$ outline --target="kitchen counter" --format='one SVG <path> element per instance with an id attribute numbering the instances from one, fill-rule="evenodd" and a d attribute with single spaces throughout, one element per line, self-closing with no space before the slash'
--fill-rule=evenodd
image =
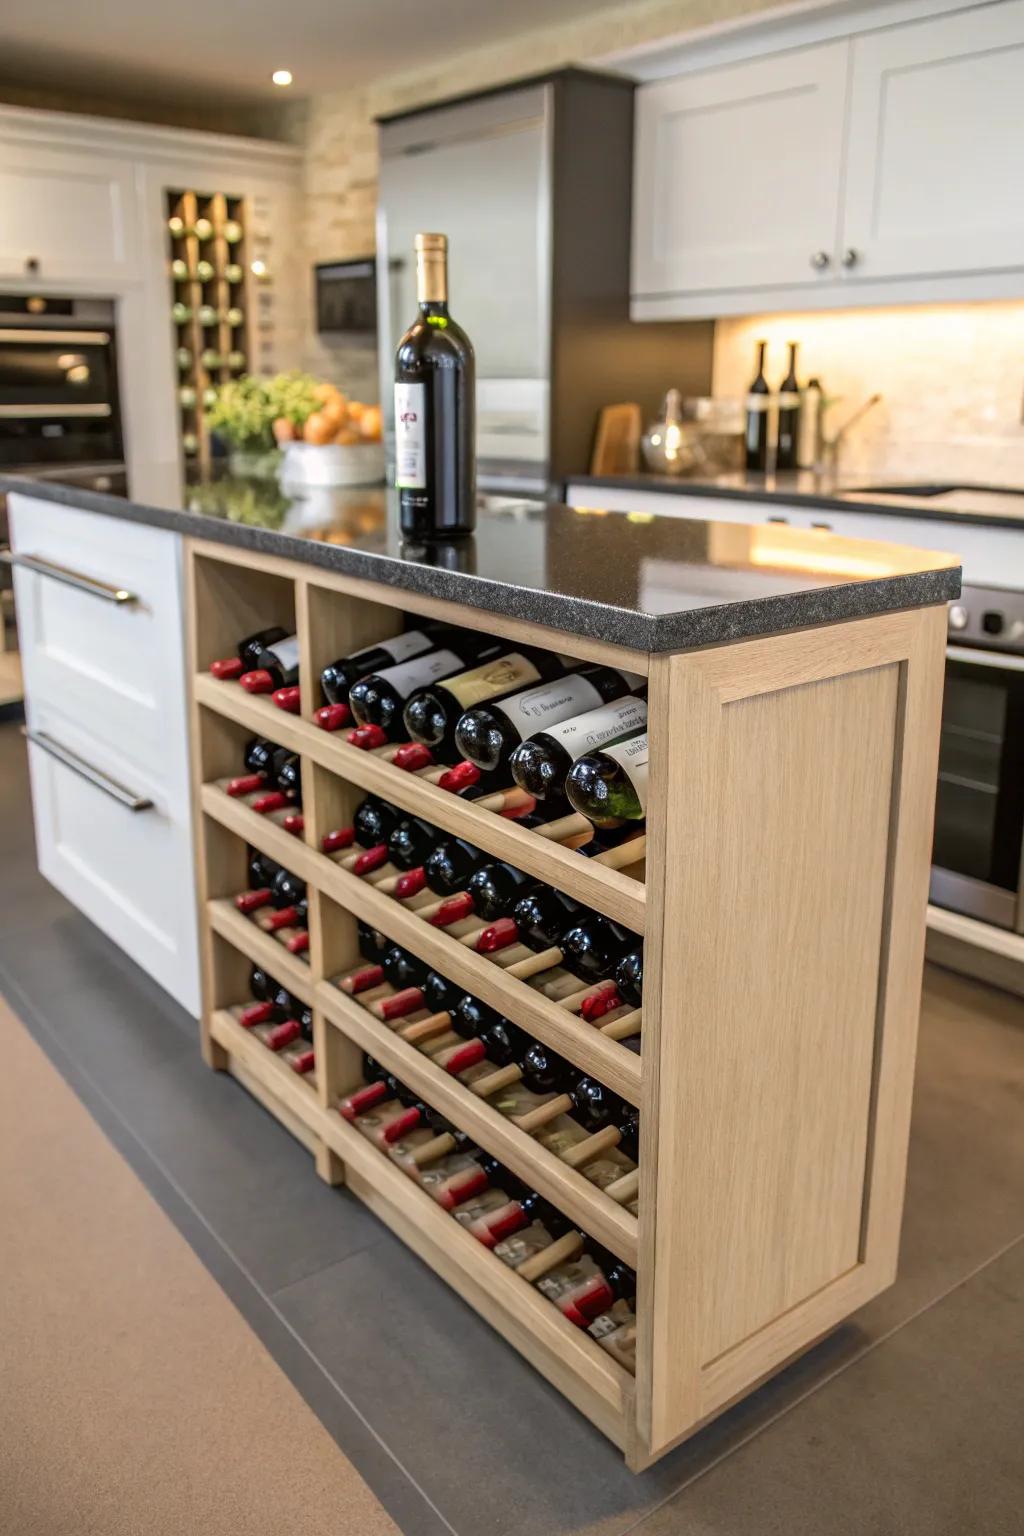
<path id="1" fill-rule="evenodd" d="M 184 489 L 174 474 L 147 486 L 150 501 L 133 500 L 50 482 L 0 476 L 0 489 L 283 558 L 648 652 L 675 651 L 949 601 L 960 593 L 959 563 L 952 555 L 795 529 L 573 508 L 561 504 L 482 497 L 476 534 L 470 539 L 433 546 L 409 545 L 399 535 L 396 492 L 382 487 L 285 493 L 276 482 L 225 477 Z M 688 495 L 692 486 L 670 486 Z"/>
<path id="2" fill-rule="evenodd" d="M 573 486 L 622 491 L 657 492 L 676 496 L 783 504 L 833 511 L 857 511 L 916 518 L 1024 529 L 1024 495 L 1014 488 L 965 484 L 939 497 L 926 494 L 903 494 L 896 479 L 865 489 L 866 475 L 819 475 L 811 471 L 795 471 L 769 475 L 738 472 L 705 479 L 649 474 L 599 476 L 577 475 L 567 482 Z M 919 481 L 905 484 L 907 490 L 925 491 L 924 485 Z"/>

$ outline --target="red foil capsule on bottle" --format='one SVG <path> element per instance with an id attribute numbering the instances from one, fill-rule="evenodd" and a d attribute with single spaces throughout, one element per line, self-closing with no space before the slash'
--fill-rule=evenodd
<path id="1" fill-rule="evenodd" d="M 348 976 L 341 982 L 340 989 L 350 995 L 355 995 L 378 985 L 384 980 L 383 968 L 378 964 L 370 964 Z"/>
<path id="2" fill-rule="evenodd" d="M 394 893 L 396 900 L 407 900 L 420 893 L 426 886 L 425 870 L 421 867 L 417 867 L 402 874 L 396 882 Z"/>
<path id="3" fill-rule="evenodd" d="M 347 704 L 343 703 L 335 703 L 320 707 L 314 713 L 312 718 L 315 725 L 328 732 L 333 732 L 348 724 L 351 718 L 351 713 Z"/>
<path id="4" fill-rule="evenodd" d="M 493 953 L 518 941 L 518 931 L 515 921 L 511 918 L 501 918 L 481 932 L 474 947 L 477 952 L 482 954 Z"/>
<path id="5" fill-rule="evenodd" d="M 383 1000 L 378 1004 L 379 1016 L 385 1021 L 404 1016 L 422 1007 L 424 1003 L 423 991 L 417 987 L 408 987 Z"/>
<path id="6" fill-rule="evenodd" d="M 277 1051 L 301 1037 L 301 1027 L 298 1021 L 294 1019 L 288 1019 L 270 1029 L 265 1036 L 265 1043 L 272 1050 Z"/>
<path id="7" fill-rule="evenodd" d="M 377 1104 L 389 1097 L 389 1090 L 385 1082 L 376 1082 L 364 1085 L 338 1102 L 338 1110 L 342 1117 L 348 1121 L 354 1120 L 360 1115 L 368 1111 Z"/>
<path id="8" fill-rule="evenodd" d="M 607 988 L 584 999 L 580 1009 L 581 1018 L 589 1022 L 593 1022 L 607 1013 L 622 1005 L 623 1001 L 614 984 L 610 983 Z"/>
<path id="9" fill-rule="evenodd" d="M 482 1040 L 472 1040 L 451 1049 L 451 1053 L 438 1065 L 443 1065 L 445 1071 L 451 1075 L 457 1075 L 475 1065 L 486 1058 L 486 1049 Z"/>
<path id="10" fill-rule="evenodd" d="M 357 875 L 361 876 L 371 873 L 387 863 L 389 857 L 387 844 L 379 844 L 359 855 L 353 866 L 353 872 Z"/>
<path id="11" fill-rule="evenodd" d="M 432 765 L 434 761 L 432 752 L 424 743 L 406 743 L 397 749 L 391 759 L 392 765 L 407 771 L 415 771 Z"/>
<path id="12" fill-rule="evenodd" d="M 528 1218 L 518 1201 L 509 1201 L 507 1204 L 486 1212 L 468 1224 L 467 1228 L 486 1248 L 491 1248 L 528 1224 Z"/>
<path id="13" fill-rule="evenodd" d="M 453 1175 L 444 1183 L 431 1187 L 429 1191 L 437 1203 L 450 1210 L 467 1201 L 488 1187 L 488 1179 L 484 1170 L 477 1164 L 472 1168 L 463 1170 Z"/>
<path id="14" fill-rule="evenodd" d="M 446 927 L 471 915 L 474 910 L 474 899 L 471 893 L 467 891 L 458 894 L 444 901 L 441 906 L 430 920 L 432 925 L 440 927 Z"/>
<path id="15" fill-rule="evenodd" d="M 307 930 L 303 930 L 288 938 L 285 946 L 290 953 L 295 954 L 299 954 L 306 953 L 309 948 L 309 935 Z"/>
<path id="16" fill-rule="evenodd" d="M 258 910 L 269 904 L 272 898 L 272 891 L 268 888 L 239 893 L 235 898 L 234 903 L 238 911 L 247 914 Z"/>
<path id="17" fill-rule="evenodd" d="M 331 853 L 347 849 L 352 846 L 355 838 L 355 827 L 347 827 L 334 830 L 324 835 L 321 841 L 321 850 L 325 853 Z"/>
<path id="18" fill-rule="evenodd" d="M 260 796 L 251 803 L 251 809 L 258 814 L 266 814 L 274 810 L 280 809 L 289 804 L 287 796 L 279 790 L 272 790 Z"/>
<path id="19" fill-rule="evenodd" d="M 214 677 L 220 680 L 233 680 L 239 678 L 242 674 L 244 665 L 240 658 L 235 657 L 216 660 L 211 663 L 209 670 Z"/>
<path id="20" fill-rule="evenodd" d="M 280 929 L 295 925 L 301 919 L 301 913 L 297 907 L 291 906 L 278 910 L 269 916 L 266 926 L 266 931 L 275 932 Z"/>
<path id="21" fill-rule="evenodd" d="M 248 1005 L 242 1009 L 237 1018 L 237 1022 L 245 1028 L 251 1028 L 259 1024 L 266 1023 L 273 1017 L 275 1010 L 274 1005 L 269 1002 L 261 1002 Z"/>
<path id="22" fill-rule="evenodd" d="M 285 831 L 292 835 L 297 836 L 301 835 L 304 830 L 304 816 L 300 813 L 291 813 L 283 818 L 282 826 Z"/>
<path id="23" fill-rule="evenodd" d="M 315 1067 L 315 1058 L 313 1049 L 311 1046 L 308 1050 L 290 1055 L 287 1062 L 295 1072 L 301 1074 L 309 1073 Z"/>
<path id="24" fill-rule="evenodd" d="M 261 773 L 253 773 L 253 774 L 237 777 L 229 781 L 226 787 L 227 795 L 234 798 L 257 792 L 262 788 L 265 782 L 265 775 Z"/>
<path id="25" fill-rule="evenodd" d="M 280 710 L 297 715 L 301 709 L 301 696 L 299 687 L 294 685 L 275 690 L 272 696 L 272 701 Z"/>
<path id="26" fill-rule="evenodd" d="M 438 779 L 438 787 L 451 792 L 455 792 L 475 785 L 481 779 L 481 771 L 473 763 L 464 760 L 451 768 Z"/>
<path id="27" fill-rule="evenodd" d="M 420 1112 L 418 1108 L 411 1106 L 402 1110 L 383 1127 L 380 1133 L 380 1138 L 384 1143 L 389 1145 L 416 1128 L 420 1123 Z"/>
<path id="28" fill-rule="evenodd" d="M 501 810 L 500 815 L 506 819 L 517 820 L 523 819 L 533 814 L 537 806 L 537 800 L 532 796 L 525 796 L 521 803 L 515 803 Z"/>
<path id="29" fill-rule="evenodd" d="M 238 680 L 241 686 L 248 692 L 252 694 L 262 694 L 274 692 L 274 680 L 269 671 L 265 669 L 255 669 L 240 676 Z"/>
<path id="30" fill-rule="evenodd" d="M 387 743 L 388 739 L 387 733 L 378 725 L 371 723 L 356 728 L 349 733 L 347 739 L 350 744 L 362 750 L 368 750 L 383 746 Z"/>

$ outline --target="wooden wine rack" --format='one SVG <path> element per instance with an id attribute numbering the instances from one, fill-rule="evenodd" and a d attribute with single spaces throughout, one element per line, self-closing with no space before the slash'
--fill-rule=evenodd
<path id="1" fill-rule="evenodd" d="M 346 1184 L 642 1469 L 892 1282 L 898 1249 L 919 1000 L 945 634 L 944 609 L 921 609 L 687 653 L 650 655 L 216 543 L 188 541 L 194 787 L 204 981 L 203 1053 L 211 1066 L 233 1072 L 310 1150 L 323 1179 Z M 607 869 L 313 726 L 320 672 L 330 660 L 399 632 L 404 614 L 432 617 L 648 676 L 651 767 L 646 865 Z M 645 936 L 641 1056 L 319 852 L 323 834 L 346 823 L 368 791 L 465 838 Z M 339 989 L 333 980 L 358 962 L 356 917 L 370 923 L 642 1110 L 638 1216 L 628 1210 Z M 538 1291 L 483 1247 L 336 1111 L 337 1100 L 360 1081 L 364 1050 L 638 1272 L 636 1380 Z M 303 713 L 297 717 L 208 674 L 211 660 L 231 653 L 240 636 L 274 623 L 299 635 Z M 236 1022 L 255 961 L 313 1008 L 316 1084 L 304 1081 Z M 308 883 L 310 954 L 298 958 L 237 913 L 228 898 L 244 887 L 248 843 Z M 224 792 L 251 734 L 264 735 L 301 755 L 305 831 L 299 838 Z"/>

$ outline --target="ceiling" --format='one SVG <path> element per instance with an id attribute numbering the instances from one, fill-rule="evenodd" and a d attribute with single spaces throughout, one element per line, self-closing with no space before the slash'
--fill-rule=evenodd
<path id="1" fill-rule="evenodd" d="M 138 96 L 150 90 L 167 99 L 201 99 L 211 94 L 249 102 L 354 88 L 385 76 L 428 70 L 451 54 L 496 43 L 539 27 L 594 14 L 603 0 L 424 0 L 219 0 L 93 0 L 88 4 L 68 5 L 67 0 L 4 0 L 0 7 L 0 80 L 21 87 L 110 92 L 112 96 Z M 292 70 L 294 85 L 285 91 L 270 84 L 270 73 L 278 67 Z"/>

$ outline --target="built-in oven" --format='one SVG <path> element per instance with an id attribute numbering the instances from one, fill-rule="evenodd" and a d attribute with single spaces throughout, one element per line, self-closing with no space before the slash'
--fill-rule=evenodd
<path id="1" fill-rule="evenodd" d="M 38 469 L 89 464 L 122 465 L 124 460 L 117 377 L 113 303 L 88 299 L 0 295 L 0 467 L 31 473 Z"/>
<path id="2" fill-rule="evenodd" d="M 931 902 L 1006 929 L 1024 933 L 1024 895 L 1021 888 L 1024 851 L 1024 592 L 965 585 L 961 599 L 950 606 L 948 648 L 941 734 L 931 889 Z"/>

